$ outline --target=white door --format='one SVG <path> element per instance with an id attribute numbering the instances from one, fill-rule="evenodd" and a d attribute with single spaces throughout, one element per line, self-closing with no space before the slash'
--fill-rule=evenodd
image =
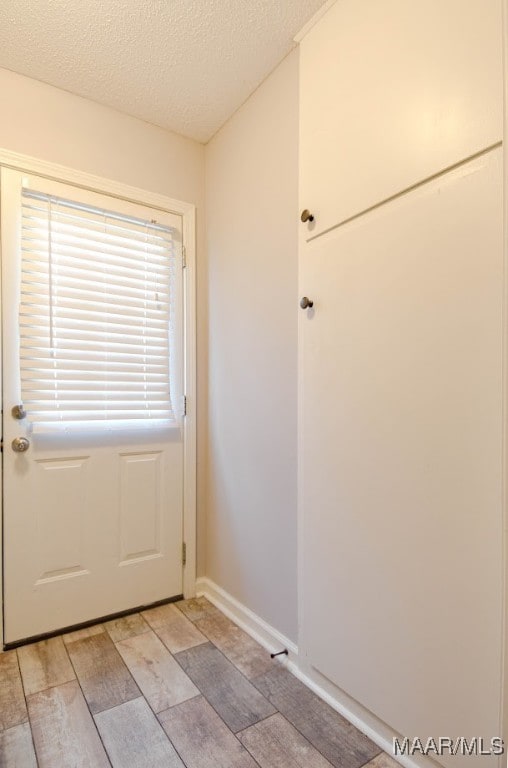
<path id="1" fill-rule="evenodd" d="M 300 313 L 301 367 L 300 431 L 302 514 L 302 654 L 316 670 L 400 734 L 426 739 L 441 733 L 489 736 L 497 730 L 500 689 L 502 501 L 501 495 L 503 303 L 502 148 L 497 149 L 301 247 L 301 290 L 315 305 Z"/>
<path id="2" fill-rule="evenodd" d="M 183 314 L 181 217 L 11 170 L 1 169 L 1 210 L 3 297 L 4 578 L 5 643 L 9 643 L 171 597 L 182 593 L 183 399 Z M 23 405 L 27 416 L 18 419 L 11 409 Z"/>

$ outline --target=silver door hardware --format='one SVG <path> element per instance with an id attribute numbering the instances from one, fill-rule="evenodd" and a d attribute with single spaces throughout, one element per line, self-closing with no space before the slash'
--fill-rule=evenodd
<path id="1" fill-rule="evenodd" d="M 308 298 L 308 297 L 304 296 L 300 301 L 300 307 L 303 309 L 312 308 L 313 306 L 313 301 Z"/>
<path id="2" fill-rule="evenodd" d="M 304 209 L 301 214 L 301 220 L 303 223 L 310 222 L 314 221 L 314 217 L 310 212 L 308 209 Z"/>
<path id="3" fill-rule="evenodd" d="M 12 442 L 12 449 L 16 452 L 21 453 L 25 452 L 29 449 L 30 445 L 30 441 L 25 437 L 16 437 Z"/>
<path id="4" fill-rule="evenodd" d="M 182 544 L 182 565 L 185 566 L 187 557 L 186 544 L 184 541 Z"/>
<path id="5" fill-rule="evenodd" d="M 26 416 L 26 412 L 23 405 L 19 404 L 20 405 L 16 405 L 11 409 L 11 413 L 13 417 L 14 418 L 20 420 L 24 419 Z"/>

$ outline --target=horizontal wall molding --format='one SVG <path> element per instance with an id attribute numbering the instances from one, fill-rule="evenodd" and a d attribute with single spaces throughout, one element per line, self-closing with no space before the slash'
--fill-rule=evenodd
<path id="1" fill-rule="evenodd" d="M 272 653 L 287 648 L 289 652 L 288 660 L 281 659 L 289 671 L 335 710 L 374 742 L 380 748 L 405 768 L 436 768 L 439 764 L 427 757 L 412 758 L 407 756 L 396 756 L 392 754 L 394 737 L 401 739 L 401 735 L 395 732 L 311 667 L 306 665 L 303 659 L 299 657 L 298 646 L 211 580 L 205 577 L 201 577 L 196 580 L 196 595 L 205 597 L 261 645 Z"/>
<path id="2" fill-rule="evenodd" d="M 208 578 L 202 576 L 196 580 L 196 595 L 205 597 L 261 645 L 271 652 L 277 652 L 287 647 L 290 660 L 298 656 L 298 648 L 293 642 L 232 596 Z"/>
<path id="3" fill-rule="evenodd" d="M 290 663 L 287 668 L 308 687 L 336 711 L 368 737 L 394 760 L 406 768 L 443 768 L 440 764 L 428 757 L 423 756 L 413 757 L 402 755 L 394 756 L 393 751 L 393 739 L 398 738 L 400 744 L 403 737 L 388 726 L 357 702 L 311 667 L 303 669 L 299 664 Z"/>

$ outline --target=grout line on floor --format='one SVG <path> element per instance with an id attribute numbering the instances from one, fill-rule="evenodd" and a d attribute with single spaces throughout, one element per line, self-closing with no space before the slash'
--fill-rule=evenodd
<path id="1" fill-rule="evenodd" d="M 169 710 L 184 704 L 199 696 L 207 703 L 217 716 L 222 724 L 226 726 L 227 731 L 233 735 L 242 749 L 252 760 L 254 765 L 260 768 L 260 764 L 246 746 L 241 742 L 240 737 L 246 731 L 257 726 L 278 714 L 282 717 L 285 722 L 295 729 L 310 747 L 324 759 L 331 768 L 335 765 L 324 755 L 320 748 L 311 742 L 309 738 L 282 712 L 274 704 L 258 687 L 257 682 L 266 675 L 270 675 L 275 669 L 287 669 L 286 665 L 275 658 L 267 671 L 249 678 L 246 673 L 239 668 L 236 663 L 201 630 L 204 637 L 203 643 L 172 653 L 154 628 L 147 621 L 147 629 L 131 637 L 141 637 L 151 632 L 157 637 L 171 657 L 176 661 L 180 669 L 192 680 L 178 659 L 178 654 L 198 648 L 205 643 L 209 643 L 211 647 L 217 651 L 223 659 L 247 681 L 274 710 L 274 712 L 235 732 L 224 720 L 221 715 L 196 683 L 197 693 L 184 701 L 170 706 L 156 712 L 137 683 L 128 665 L 119 652 L 118 647 L 122 640 L 114 641 L 104 623 L 98 622 L 114 647 L 129 675 L 136 685 L 139 695 L 113 706 L 101 710 L 93 714 L 84 692 L 70 653 L 69 648 L 75 641 L 63 644 L 77 683 L 86 705 L 88 713 L 91 717 L 109 765 L 113 767 L 113 763 L 103 740 L 95 719 L 96 716 L 122 706 L 130 701 L 134 701 L 140 698 L 144 700 L 155 717 L 166 738 L 172 746 L 184 766 L 191 768 L 185 761 L 161 723 L 160 717 Z M 18 652 L 15 648 L 17 667 L 27 711 L 27 719 L 30 729 L 33 748 L 38 768 L 40 764 L 35 744 L 28 706 L 28 700 L 22 675 Z M 194 627 L 201 618 L 206 618 L 206 614 L 193 620 L 175 602 L 175 606 L 179 611 Z M 378 752 L 356 768 L 365 768 L 383 752 L 381 748 Z M 30 695 L 34 695 L 74 681 L 65 681 L 67 682 L 49 686 Z M 270 653 L 262 645 L 253 639 L 255 643 L 263 653 Z M 239 657 L 240 661 L 248 657 L 248 653 L 242 653 Z M 351 724 L 352 729 L 361 733 L 356 727 Z M 226 616 L 234 625 L 238 625 Z M 347 718 L 341 717 L 348 724 Z M 218 609 L 220 614 L 224 616 L 223 612 Z M 286 671 L 291 674 L 290 670 Z"/>
<path id="2" fill-rule="evenodd" d="M 94 716 L 90 709 L 89 705 L 83 690 L 77 672 L 75 668 L 70 654 L 67 649 L 67 645 L 64 643 L 65 648 L 70 662 L 74 672 L 76 676 L 76 680 L 78 684 L 80 690 L 93 723 L 95 729 L 97 733 L 107 759 L 111 767 L 114 768 L 112 761 L 104 743 L 102 737 L 95 721 Z"/>
<path id="3" fill-rule="evenodd" d="M 39 768 L 39 760 L 34 739 L 30 717 L 28 706 L 28 699 L 26 694 L 24 680 L 21 671 L 21 667 L 20 663 L 17 649 L 14 649 L 16 656 L 17 667 L 22 689 L 27 715 L 27 722 L 30 730 L 30 734 L 37 766 Z"/>

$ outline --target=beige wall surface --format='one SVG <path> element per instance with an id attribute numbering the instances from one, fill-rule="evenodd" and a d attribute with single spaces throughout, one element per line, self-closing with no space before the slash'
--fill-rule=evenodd
<path id="1" fill-rule="evenodd" d="M 291 639 L 297 640 L 296 525 L 297 267 L 298 205 L 298 51 L 292 52 L 216 135 L 206 148 L 207 244 L 209 267 L 209 327 L 210 405 L 206 548 L 206 576 Z"/>
<path id="2" fill-rule="evenodd" d="M 204 147 L 196 142 L 159 128 L 109 108 L 4 69 L 0 69 L 1 118 L 0 123 L 0 147 L 124 183 L 197 205 L 197 304 L 198 368 L 198 574 L 203 574 L 204 489 L 203 478 L 206 419 L 206 264 L 204 249 Z"/>

